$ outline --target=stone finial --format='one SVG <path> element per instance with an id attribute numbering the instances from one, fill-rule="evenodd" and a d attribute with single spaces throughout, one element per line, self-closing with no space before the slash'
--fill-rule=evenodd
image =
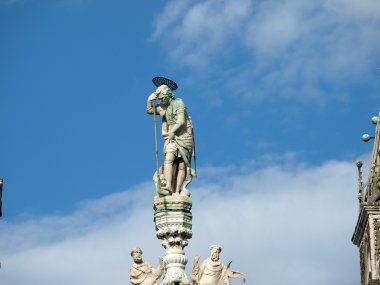
<path id="1" fill-rule="evenodd" d="M 363 162 L 361 160 L 357 160 L 356 163 L 356 165 L 358 169 L 358 178 L 359 190 L 357 198 L 358 198 L 359 202 L 360 209 L 362 207 L 363 201 L 363 187 L 362 170 Z"/>

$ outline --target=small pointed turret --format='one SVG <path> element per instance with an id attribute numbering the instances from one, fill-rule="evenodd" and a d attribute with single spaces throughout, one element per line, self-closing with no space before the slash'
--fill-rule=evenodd
<path id="1" fill-rule="evenodd" d="M 363 165 L 363 162 L 360 160 L 359 159 L 356 163 L 356 165 L 358 169 L 358 187 L 359 185 L 358 198 L 357 196 L 359 203 L 359 210 L 361 210 L 363 203 L 363 186 L 362 171 L 361 169 Z"/>

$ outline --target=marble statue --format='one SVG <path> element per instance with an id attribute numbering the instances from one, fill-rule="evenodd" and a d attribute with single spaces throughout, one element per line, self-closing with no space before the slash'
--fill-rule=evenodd
<path id="1" fill-rule="evenodd" d="M 159 257 L 159 265 L 157 268 L 153 268 L 150 264 L 142 259 L 142 251 L 139 247 L 131 249 L 131 255 L 134 262 L 130 268 L 130 281 L 132 285 L 157 285 L 157 280 L 162 276 L 164 269 L 163 259 Z"/>
<path id="2" fill-rule="evenodd" d="M 217 245 L 212 245 L 210 249 L 211 251 L 211 256 L 203 262 L 201 266 L 198 265 L 199 257 L 200 256 L 196 256 L 194 260 L 191 278 L 192 285 L 230 285 L 230 281 L 229 278 L 238 278 L 245 282 L 245 275 L 240 272 L 231 270 L 230 267 L 231 262 L 226 266 L 219 257 L 221 251 L 221 247 Z"/>
<path id="3" fill-rule="evenodd" d="M 157 192 L 162 195 L 170 195 L 174 194 L 186 196 L 191 196 L 186 187 L 191 181 L 193 176 L 195 176 L 195 172 L 191 167 L 191 162 L 194 146 L 193 126 L 191 119 L 188 115 L 186 107 L 184 103 L 180 98 L 176 98 L 172 90 L 168 85 L 162 84 L 148 97 L 146 110 L 149 115 L 158 115 L 162 116 L 162 135 L 164 139 L 164 161 L 162 166 L 157 169 L 154 178 L 156 186 Z M 160 103 L 156 105 L 154 103 L 156 99 L 160 99 Z"/>

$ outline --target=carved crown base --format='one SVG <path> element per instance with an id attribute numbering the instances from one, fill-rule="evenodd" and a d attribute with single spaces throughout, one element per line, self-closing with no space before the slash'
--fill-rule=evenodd
<path id="1" fill-rule="evenodd" d="M 187 240 L 192 237 L 192 213 L 190 212 L 191 206 L 191 200 L 189 197 L 176 195 L 159 198 L 155 197 L 155 209 L 154 220 L 156 227 L 156 234 L 158 239 L 164 240 L 163 243 L 164 246 L 186 246 L 188 242 Z"/>
<path id="2" fill-rule="evenodd" d="M 156 196 L 154 199 L 154 208 L 155 212 L 179 210 L 182 211 L 190 212 L 190 211 L 192 207 L 192 201 L 190 197 L 179 195 L 177 194 L 173 194 L 173 195 L 161 197 Z"/>

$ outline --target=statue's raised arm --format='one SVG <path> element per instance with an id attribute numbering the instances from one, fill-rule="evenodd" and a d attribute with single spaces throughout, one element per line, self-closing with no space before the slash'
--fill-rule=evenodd
<path id="1" fill-rule="evenodd" d="M 130 281 L 132 285 L 158 285 L 156 281 L 162 276 L 164 270 L 164 266 L 162 258 L 159 258 L 159 264 L 157 268 L 153 268 L 150 264 L 142 259 L 142 250 L 137 247 L 131 250 L 131 255 L 133 259 L 133 263 L 130 269 Z"/>
<path id="2" fill-rule="evenodd" d="M 155 106 L 153 103 L 156 99 L 160 99 L 158 97 L 159 93 L 157 93 L 157 90 L 154 92 L 148 97 L 147 104 L 146 112 L 151 115 L 154 114 L 154 109 L 157 116 L 158 115 L 164 116 L 165 114 L 165 105 L 161 104 L 161 103 Z"/>
<path id="3" fill-rule="evenodd" d="M 162 116 L 162 134 L 164 141 L 163 165 L 158 168 L 154 176 L 157 192 L 160 195 L 178 195 L 191 196 L 186 187 L 191 181 L 193 176 L 195 175 L 195 171 L 191 169 L 191 162 L 194 146 L 193 126 L 185 105 L 181 99 L 175 97 L 173 92 L 177 87 L 176 83 L 167 78 L 157 77 L 152 80 L 158 88 L 148 98 L 146 112 L 155 117 L 158 115 Z M 154 104 L 157 99 L 159 100 L 159 104 Z M 156 142 L 156 150 L 157 148 L 157 138 L 155 138 Z M 158 159 L 156 156 L 157 164 L 158 166 Z"/>

